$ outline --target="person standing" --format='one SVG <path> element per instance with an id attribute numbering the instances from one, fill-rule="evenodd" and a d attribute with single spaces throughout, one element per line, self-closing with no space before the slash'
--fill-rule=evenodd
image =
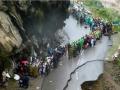
<path id="1" fill-rule="evenodd" d="M 108 31 L 107 29 L 108 33 L 109 41 L 111 39 L 112 29 L 112 23 L 109 23 L 108 26 Z"/>
<path id="2" fill-rule="evenodd" d="M 92 36 L 91 41 L 91 47 L 94 47 L 94 38 Z"/>
<path id="3" fill-rule="evenodd" d="M 10 78 L 10 74 L 9 76 L 8 72 L 4 71 L 2 73 L 2 84 L 4 87 L 8 86 L 8 79 Z"/>
<path id="4" fill-rule="evenodd" d="M 28 88 L 29 86 L 29 77 L 26 73 L 24 76 L 23 74 L 23 86 L 24 88 Z"/>
<path id="5" fill-rule="evenodd" d="M 72 57 L 71 54 L 71 45 L 69 43 L 67 47 L 68 49 L 68 58 L 70 59 Z"/>

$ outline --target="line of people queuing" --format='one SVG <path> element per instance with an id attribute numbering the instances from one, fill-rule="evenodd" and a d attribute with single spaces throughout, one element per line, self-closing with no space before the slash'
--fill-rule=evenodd
<path id="1" fill-rule="evenodd" d="M 82 15 L 80 16 L 77 15 L 81 15 L 76 13 L 79 13 L 74 10 L 74 17 L 78 17 L 76 18 L 80 24 L 82 24 L 86 25 L 85 28 L 87 28 L 87 26 L 91 28 L 91 33 L 88 35 L 86 35 L 78 40 L 73 42 L 74 43 L 70 43 L 62 47 L 63 46 L 58 46 L 58 47 L 54 49 L 52 48 L 48 45 L 47 48 L 47 56 L 42 57 L 39 61 L 40 61 L 39 66 L 38 71 L 41 76 L 45 76 L 49 74 L 51 70 L 57 67 L 61 57 L 67 52 L 65 51 L 68 51 L 68 55 L 69 59 L 73 57 L 75 57 L 79 54 L 82 49 L 87 49 L 89 47 L 94 47 L 96 44 L 96 42 L 98 39 L 99 41 L 102 36 L 102 34 L 106 34 L 105 35 L 110 31 L 112 30 L 112 24 L 103 22 L 100 18 L 94 18 L 87 14 L 83 13 L 80 14 Z M 24 64 L 20 64 L 17 66 L 19 66 L 17 71 L 21 71 L 19 72 L 23 74 L 21 77 L 23 78 L 25 76 L 27 78 L 28 78 L 26 72 L 29 73 L 29 69 L 27 65 L 28 65 L 26 61 L 26 65 L 24 61 Z M 33 60 L 36 61 L 36 59 L 39 59 L 37 58 Z M 25 85 L 25 86 L 29 86 L 27 85 L 29 84 Z M 29 81 L 29 79 L 26 79 L 27 80 Z"/>
<path id="2" fill-rule="evenodd" d="M 103 34 L 106 35 L 111 35 L 112 31 L 112 26 L 113 28 L 112 23 L 110 20 L 109 22 L 105 20 L 100 18 L 101 17 L 94 18 L 91 13 L 91 12 L 84 8 L 84 5 L 80 4 L 82 5 L 78 6 L 79 9 L 75 10 L 77 9 L 73 8 L 70 10 L 70 12 L 73 16 L 76 20 L 77 18 L 77 20 L 82 26 L 83 24 L 86 25 L 84 24 L 89 25 L 90 29 L 92 30 L 96 30 L 96 28 L 100 28 L 101 29 Z"/>
<path id="3" fill-rule="evenodd" d="M 84 10 L 85 10 L 83 7 L 83 10 L 75 10 L 74 8 L 71 14 L 74 15 L 72 16 L 76 18 L 74 19 L 78 19 L 77 20 L 81 25 L 85 25 L 85 28 L 90 27 L 91 31 L 92 32 L 88 35 L 83 36 L 83 37 L 78 40 L 68 44 L 68 53 L 69 59 L 72 57 L 74 57 L 78 55 L 82 49 L 86 49 L 86 48 L 95 46 L 97 40 L 101 40 L 100 39 L 102 36 L 102 34 L 110 36 L 112 33 L 112 23 L 103 21 L 103 20 L 98 17 L 99 18 L 93 18 L 91 14 L 85 11 Z"/>
<path id="4" fill-rule="evenodd" d="M 50 47 L 47 48 L 47 56 L 45 56 L 40 59 L 39 59 L 36 57 L 31 58 L 33 59 L 31 65 L 33 64 L 33 60 L 35 63 L 37 59 L 37 63 L 39 62 L 38 66 L 34 65 L 33 67 L 38 67 L 36 71 L 42 76 L 47 76 L 50 72 L 52 69 L 57 68 L 58 64 L 58 61 L 59 63 L 61 57 L 64 55 L 65 51 L 65 47 L 61 46 L 60 46 L 56 48 L 54 49 L 53 49 Z M 29 63 L 30 59 L 29 61 L 26 57 L 22 58 L 21 58 L 16 66 L 15 71 L 14 69 L 14 73 L 19 75 L 20 79 L 19 80 L 19 86 L 23 88 L 28 88 L 29 84 L 29 79 L 30 77 L 28 76 L 31 76 L 30 71 L 30 61 Z"/>
<path id="5" fill-rule="evenodd" d="M 32 63 L 36 61 L 37 59 L 40 62 L 38 67 L 38 71 L 41 76 L 45 76 L 49 74 L 52 69 L 57 68 L 59 62 L 61 57 L 68 51 L 68 55 L 69 59 L 73 57 L 75 57 L 79 54 L 82 49 L 87 49 L 89 47 L 94 47 L 96 43 L 97 40 L 101 40 L 99 39 L 103 36 L 101 35 L 104 34 L 106 35 L 107 33 L 112 31 L 112 24 L 110 23 L 106 23 L 102 22 L 100 18 L 93 18 L 89 16 L 90 17 L 84 16 L 86 14 L 82 14 L 84 15 L 79 17 L 78 21 L 80 24 L 84 24 L 88 25 L 91 29 L 91 33 L 88 35 L 86 35 L 78 40 L 73 42 L 74 43 L 70 43 L 64 46 L 58 46 L 58 47 L 54 49 L 52 48 L 48 45 L 47 50 L 47 56 L 45 56 L 40 59 L 35 57 L 34 59 L 33 57 Z M 24 58 L 22 57 L 19 61 L 19 62 L 16 66 L 15 71 L 14 73 L 19 75 L 20 77 L 19 82 L 19 86 L 21 87 L 28 88 L 29 84 L 29 79 L 30 71 L 29 67 L 30 61 L 29 63 L 30 59 L 29 61 L 25 56 Z M 73 16 L 78 17 L 78 15 L 75 15 Z M 74 14 L 76 14 L 75 12 L 77 11 L 74 11 Z M 88 27 L 84 27 L 86 28 Z"/>
<path id="6" fill-rule="evenodd" d="M 46 58 L 43 59 L 45 60 L 41 60 L 41 62 L 39 66 L 40 66 L 39 69 L 40 74 L 43 76 L 44 76 L 48 75 L 51 70 L 52 69 L 57 68 L 58 64 L 58 62 L 59 62 L 61 57 L 63 56 L 66 51 L 65 52 L 65 47 L 60 46 L 58 47 L 54 49 L 53 49 L 49 47 L 48 48 L 47 54 L 48 52 L 48 54 Z"/>
<path id="7" fill-rule="evenodd" d="M 99 30 L 95 30 L 94 32 L 90 32 L 92 33 L 81 38 L 77 41 L 73 42 L 72 44 L 68 44 L 68 55 L 69 59 L 73 57 L 75 57 L 79 54 L 81 50 L 86 49 L 89 47 L 94 47 L 96 44 L 96 42 L 98 39 L 99 41 L 102 36 L 101 31 Z"/>

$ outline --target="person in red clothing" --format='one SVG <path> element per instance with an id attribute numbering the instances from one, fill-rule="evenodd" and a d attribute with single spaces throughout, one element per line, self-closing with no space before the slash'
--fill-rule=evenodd
<path id="1" fill-rule="evenodd" d="M 87 48 L 89 44 L 88 45 L 87 34 L 84 39 L 84 49 L 86 49 Z"/>
<path id="2" fill-rule="evenodd" d="M 91 47 L 91 38 L 92 40 L 91 36 L 87 35 L 87 42 L 90 47 Z"/>

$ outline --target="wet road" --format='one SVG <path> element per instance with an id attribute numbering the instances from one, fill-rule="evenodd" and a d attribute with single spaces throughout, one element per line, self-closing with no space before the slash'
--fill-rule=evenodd
<path id="1" fill-rule="evenodd" d="M 79 39 L 87 34 L 89 34 L 91 32 L 89 27 L 87 28 L 85 28 L 85 25 L 80 25 L 80 23 L 70 15 L 69 18 L 64 21 L 65 23 L 65 27 L 63 29 L 67 34 L 69 38 L 69 41 L 70 43 Z"/>
<path id="2" fill-rule="evenodd" d="M 63 44 L 63 45 L 69 42 L 70 43 L 71 43 L 79 39 L 87 34 L 89 34 L 91 31 L 89 27 L 87 28 L 85 28 L 85 25 L 80 25 L 80 23 L 70 15 L 69 18 L 68 18 L 64 21 L 65 25 L 61 31 L 59 31 L 59 34 L 62 38 L 63 36 L 63 42 L 60 43 Z"/>
<path id="3" fill-rule="evenodd" d="M 103 60 L 107 51 L 108 46 L 109 42 L 108 38 L 104 36 L 103 37 L 103 38 L 97 42 L 96 46 L 92 48 L 89 48 L 86 50 L 81 51 L 80 55 L 75 58 L 68 60 L 68 59 L 67 55 L 61 58 L 61 60 L 57 69 L 53 70 L 45 79 L 43 83 L 43 85 L 42 90 L 63 90 L 67 82 L 67 81 L 70 77 L 70 73 L 77 67 L 81 65 L 82 65 L 88 61 L 99 60 Z M 96 62 L 90 63 L 88 63 L 83 66 L 76 71 L 75 74 L 72 75 L 72 79 L 68 85 L 67 89 L 65 90 L 80 90 L 80 86 L 84 81 L 91 80 L 96 80 L 98 77 L 103 71 L 103 62 L 97 61 Z M 85 35 L 85 34 L 89 34 L 90 30 L 89 28 L 85 29 L 84 26 L 80 26 L 75 19 L 71 16 L 67 19 L 66 18 L 65 24 L 66 24 L 63 30 L 66 34 L 67 35 L 69 40 L 68 42 L 72 42 L 79 39 L 81 37 Z M 64 41 L 67 42 L 67 40 Z M 96 73 L 93 73 L 94 72 Z"/>
<path id="4" fill-rule="evenodd" d="M 91 81 L 98 80 L 96 79 L 100 76 L 99 75 L 103 73 L 103 68 L 104 62 L 100 60 L 101 61 L 96 61 L 88 62 L 84 65 L 75 71 L 75 73 L 71 76 L 71 80 L 68 84 L 67 88 L 64 90 L 82 90 L 80 85 L 86 81 Z"/>
<path id="5" fill-rule="evenodd" d="M 42 90 L 63 90 L 63 89 L 66 84 L 66 83 L 70 76 L 70 74 L 74 69 L 80 65 L 81 65 L 88 61 L 97 60 L 103 60 L 107 51 L 108 47 L 108 45 L 109 41 L 107 37 L 103 36 L 101 40 L 97 41 L 97 42 L 96 46 L 92 48 L 88 48 L 87 50 L 82 51 L 80 55 L 77 57 L 70 60 L 69 61 L 67 56 L 62 57 L 60 62 L 58 68 L 52 71 L 45 79 L 43 83 L 43 85 Z M 67 89 L 65 90 L 80 90 L 80 84 L 84 82 L 84 81 L 93 80 L 97 79 L 99 74 L 100 75 L 103 71 L 103 62 L 96 61 L 96 62 L 91 63 L 87 64 L 80 68 L 76 71 L 77 73 L 76 75 L 76 73 L 72 75 L 72 80 L 69 84 Z"/>

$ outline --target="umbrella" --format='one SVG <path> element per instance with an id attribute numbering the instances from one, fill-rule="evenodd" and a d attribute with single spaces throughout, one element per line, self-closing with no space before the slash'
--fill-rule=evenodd
<path id="1" fill-rule="evenodd" d="M 15 80 L 19 80 L 20 78 L 21 77 L 17 74 L 15 74 L 14 77 Z"/>
<path id="2" fill-rule="evenodd" d="M 24 60 L 20 62 L 23 64 L 28 64 L 28 61 Z"/>

